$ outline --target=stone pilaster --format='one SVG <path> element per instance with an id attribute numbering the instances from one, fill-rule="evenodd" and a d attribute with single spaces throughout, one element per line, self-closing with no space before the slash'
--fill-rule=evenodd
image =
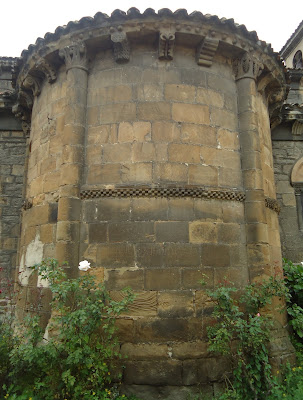
<path id="1" fill-rule="evenodd" d="M 256 81 L 262 66 L 247 53 L 244 53 L 243 57 L 235 60 L 234 65 L 238 95 L 238 114 L 239 128 L 243 182 L 246 194 L 245 207 L 245 213 L 247 244 L 247 256 L 250 280 L 252 280 L 266 272 L 266 268 L 270 262 L 270 256 L 268 238 L 268 232 L 265 214 L 265 196 L 263 186 L 263 178 L 261 158 L 261 146 L 257 112 L 254 106 L 257 94 Z"/>
<path id="2" fill-rule="evenodd" d="M 76 267 L 78 263 L 80 219 L 81 209 L 79 195 L 79 191 L 82 179 L 84 144 L 86 117 L 87 93 L 88 74 L 86 54 L 86 49 L 84 43 L 77 43 L 62 49 L 59 54 L 64 59 L 66 67 L 67 79 L 65 122 L 62 141 L 63 149 L 63 159 L 61 169 L 58 212 L 56 256 L 60 262 L 67 261 L 71 267 Z"/>

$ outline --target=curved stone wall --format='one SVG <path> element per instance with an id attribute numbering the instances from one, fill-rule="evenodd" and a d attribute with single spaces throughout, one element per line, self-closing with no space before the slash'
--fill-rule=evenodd
<path id="1" fill-rule="evenodd" d="M 23 214 L 20 250 L 20 279 L 24 287 L 18 310 L 22 314 L 29 302 L 35 310 L 36 277 L 30 275 L 28 267 L 43 257 L 53 257 L 69 262 L 71 275 L 77 275 L 78 260 L 86 259 L 91 262 L 98 280 L 105 282 L 113 297 L 119 299 L 122 287 L 131 286 L 137 296 L 126 315 L 119 319 L 122 352 L 128 356 L 124 379 L 125 390 L 143 394 L 144 398 L 168 397 L 168 392 L 189 393 L 202 384 L 204 392 L 211 391 L 228 366 L 207 354 L 206 327 L 211 321 L 212 306 L 199 282 L 205 276 L 209 288 L 226 278 L 239 286 L 274 273 L 274 265 L 281 267 L 280 245 L 272 161 L 269 118 L 274 122 L 275 110 L 283 100 L 285 93 L 284 68 L 270 48 L 251 33 L 229 21 L 194 13 L 189 16 L 183 10 L 173 14 L 165 9 L 156 14 L 148 10 L 141 16 L 133 9 L 127 13 L 115 12 L 110 18 L 98 13 L 94 18 L 72 23 L 39 41 L 23 55 L 17 82 L 19 89 L 18 103 L 15 107 L 30 135 L 26 209 Z M 46 295 L 41 311 L 46 325 L 49 315 Z"/>

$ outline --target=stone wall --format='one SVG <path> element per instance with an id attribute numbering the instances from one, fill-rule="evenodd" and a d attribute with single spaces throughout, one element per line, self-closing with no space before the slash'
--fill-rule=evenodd
<path id="1" fill-rule="evenodd" d="M 26 142 L 22 131 L 0 131 L 0 223 L 0 272 L 1 288 L 4 288 L 7 280 L 13 281 L 15 273 L 15 268 L 17 264 L 17 253 L 18 241 L 20 234 L 20 224 L 21 210 L 24 199 L 23 194 L 23 189 L 25 164 Z M 5 289 L 2 294 L 5 295 Z"/>
<path id="2" fill-rule="evenodd" d="M 300 213 L 302 213 L 302 209 L 296 199 L 295 190 L 291 183 L 291 173 L 293 168 L 296 163 L 303 155 L 303 141 L 273 141 L 273 151 L 275 166 L 275 174 L 277 193 L 277 198 L 281 205 L 281 209 L 279 217 L 280 223 L 280 230 L 283 256 L 295 262 L 301 262 L 303 259 L 303 234 L 299 224 Z"/>
<path id="3" fill-rule="evenodd" d="M 8 284 L 12 285 L 9 289 L 13 291 L 13 282 L 15 275 L 15 269 L 18 262 L 17 256 L 18 242 L 20 236 L 21 210 L 24 199 L 24 184 L 26 160 L 26 139 L 22 130 L 20 122 L 16 119 L 12 113 L 12 108 L 13 102 L 12 95 L 13 91 L 12 82 L 12 72 L 16 62 L 15 58 L 0 57 L 0 291 L 1 289 L 0 298 L 7 297 Z M 5 305 L 5 300 L 1 303 Z"/>

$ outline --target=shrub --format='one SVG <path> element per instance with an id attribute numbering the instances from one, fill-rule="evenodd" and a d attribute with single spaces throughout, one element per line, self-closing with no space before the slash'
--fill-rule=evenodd
<path id="1" fill-rule="evenodd" d="M 87 274 L 76 279 L 67 279 L 64 269 L 59 266 L 57 260 L 49 259 L 34 267 L 40 276 L 42 280 L 47 280 L 52 294 L 52 316 L 48 329 L 52 334 L 48 339 L 40 326 L 39 315 L 29 317 L 19 326 L 14 331 L 15 343 L 8 351 L 10 363 L 10 370 L 7 378 L 3 386 L 3 398 L 15 399 L 50 400 L 59 399 L 90 400 L 127 399 L 124 395 L 120 396 L 112 381 L 117 380 L 117 375 L 113 378 L 119 356 L 119 348 L 115 334 L 115 320 L 126 308 L 133 297 L 130 291 L 126 289 L 124 299 L 118 303 L 110 298 L 103 285 L 97 285 L 94 276 Z"/>
<path id="2" fill-rule="evenodd" d="M 285 276 L 285 281 L 290 295 L 287 302 L 287 310 L 289 317 L 289 323 L 293 329 L 294 333 L 293 343 L 297 349 L 303 349 L 303 267 L 302 263 L 299 264 L 295 264 L 288 260 L 284 259 L 284 265 L 283 265 Z"/>
<path id="3" fill-rule="evenodd" d="M 262 400 L 268 398 L 274 385 L 274 381 L 271 374 L 267 345 L 270 335 L 270 330 L 272 323 L 270 316 L 264 311 L 264 307 L 271 303 L 273 296 L 284 297 L 288 293 L 282 279 L 271 278 L 261 283 L 254 283 L 246 287 L 241 294 L 231 283 L 226 282 L 208 293 L 214 303 L 213 316 L 216 322 L 208 328 L 209 346 L 210 351 L 230 358 L 232 366 L 233 380 L 233 386 L 220 399 Z"/>

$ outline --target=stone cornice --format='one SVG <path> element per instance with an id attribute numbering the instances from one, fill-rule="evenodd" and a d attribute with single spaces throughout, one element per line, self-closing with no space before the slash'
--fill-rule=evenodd
<path id="1" fill-rule="evenodd" d="M 300 41 L 301 40 L 303 39 L 303 21 L 301 21 L 301 22 L 289 39 L 287 41 L 280 51 L 281 56 L 285 59 L 292 51 Z"/>
<path id="2" fill-rule="evenodd" d="M 288 69 L 289 77 L 290 75 L 290 80 L 293 82 L 300 82 L 303 76 L 303 69 Z"/>
<path id="3" fill-rule="evenodd" d="M 219 18 L 213 15 L 205 14 L 195 11 L 190 14 L 184 9 L 180 9 L 174 12 L 168 9 L 160 9 L 157 14 L 153 9 L 149 8 L 141 14 L 137 8 L 130 8 L 127 12 L 116 10 L 112 12 L 111 17 L 101 12 L 96 13 L 94 17 L 84 17 L 78 21 L 71 21 L 66 25 L 58 27 L 54 33 L 46 33 L 44 38 L 38 38 L 35 45 L 30 45 L 27 50 L 22 51 L 22 56 L 25 62 L 29 55 L 48 44 L 52 42 L 56 41 L 66 35 L 69 35 L 84 30 L 90 30 L 91 35 L 95 35 L 94 28 L 109 28 L 113 25 L 131 23 L 135 20 L 145 23 L 149 20 L 160 21 L 164 19 L 174 20 L 178 22 L 183 20 L 185 24 L 185 30 L 190 31 L 191 23 L 199 24 L 202 31 L 203 27 L 201 24 L 208 23 L 217 27 L 229 30 L 235 34 L 254 42 L 269 53 L 274 53 L 269 43 L 259 40 L 255 31 L 248 31 L 245 26 L 235 23 L 233 19 Z M 183 30 L 182 25 L 179 30 Z"/>
<path id="4" fill-rule="evenodd" d="M 14 68 L 15 68 L 18 62 L 19 58 L 13 57 L 0 57 L 0 72 L 3 71 L 10 71 L 12 72 Z"/>
<path id="5" fill-rule="evenodd" d="M 54 33 L 48 33 L 42 38 L 38 38 L 35 45 L 30 45 L 27 50 L 22 51 L 22 63 L 24 64 L 36 53 L 45 53 L 46 47 L 52 48 L 52 44 L 59 40 L 63 42 L 68 39 L 68 43 L 79 40 L 87 40 L 104 35 L 111 35 L 112 31 L 122 26 L 126 33 L 133 31 L 143 33 L 145 29 L 154 29 L 158 30 L 162 23 L 169 24 L 171 29 L 173 25 L 177 33 L 198 34 L 203 38 L 209 35 L 226 43 L 240 49 L 252 47 L 257 48 L 262 52 L 266 53 L 279 61 L 279 54 L 275 53 L 269 44 L 263 41 L 260 41 L 255 31 L 248 31 L 244 25 L 236 24 L 233 19 L 220 18 L 207 14 L 206 15 L 196 11 L 189 15 L 185 9 L 180 9 L 174 12 L 168 9 L 160 9 L 157 14 L 153 9 L 146 9 L 142 14 L 135 8 L 131 8 L 126 13 L 120 10 L 116 10 L 109 16 L 100 12 L 93 17 L 85 17 L 78 21 L 70 21 L 67 25 L 58 27 Z"/>
<path id="6" fill-rule="evenodd" d="M 286 70 L 278 54 L 273 52 L 272 48 L 266 43 L 259 40 L 256 32 L 248 32 L 244 25 L 235 24 L 232 19 L 226 19 L 195 12 L 188 15 L 186 10 L 178 10 L 174 12 L 164 8 L 157 13 L 151 9 L 147 9 L 142 15 L 136 8 L 131 8 L 127 13 L 117 10 L 112 13 L 110 17 L 99 12 L 92 18 L 85 17 L 78 22 L 70 22 L 64 27 L 57 28 L 54 34 L 47 33 L 43 39 L 39 38 L 35 45 L 31 45 L 28 50 L 23 52 L 17 83 L 18 87 L 26 91 L 31 91 L 34 96 L 39 95 L 40 86 L 46 75 L 45 65 L 49 66 L 48 71 L 53 71 L 47 75 L 54 78 L 48 82 L 55 81 L 56 68 L 63 64 L 62 54 L 66 48 L 71 48 L 82 43 L 86 48 L 88 59 L 92 59 L 95 53 L 94 48 L 112 49 L 115 62 L 127 62 L 131 54 L 131 48 L 140 42 L 146 46 L 153 46 L 157 39 L 159 43 L 159 59 L 165 62 L 170 62 L 179 45 L 191 48 L 196 55 L 196 62 L 202 68 L 211 68 L 214 57 L 219 54 L 232 60 L 241 59 L 246 54 L 263 66 L 262 72 L 256 75 L 259 92 L 264 94 L 270 105 L 271 114 L 275 116 L 282 105 L 287 93 Z"/>

